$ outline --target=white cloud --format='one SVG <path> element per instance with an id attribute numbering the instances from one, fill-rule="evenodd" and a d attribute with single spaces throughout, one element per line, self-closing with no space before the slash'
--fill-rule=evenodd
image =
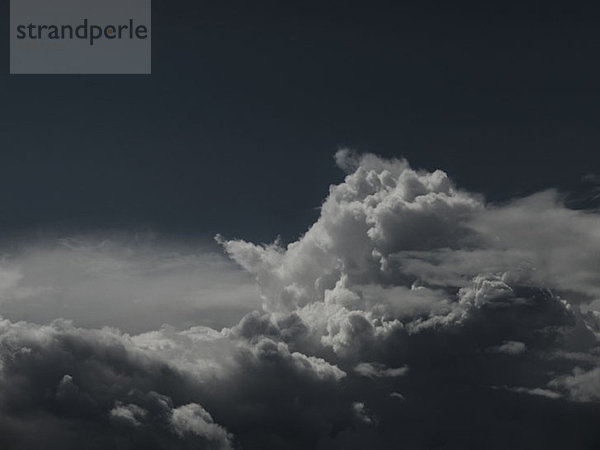
<path id="1" fill-rule="evenodd" d="M 16 320 L 23 319 L 43 323 L 59 318 L 71 319 L 84 326 L 95 327 L 110 325 L 132 332 L 137 332 L 155 329 L 164 323 L 182 327 L 201 324 L 217 327 L 229 326 L 237 322 L 242 316 L 260 305 L 257 291 L 250 277 L 220 255 L 200 246 L 187 248 L 180 244 L 146 241 L 129 243 L 123 236 L 109 240 L 101 240 L 92 238 L 47 242 L 43 244 L 26 244 L 13 254 L 5 256 L 0 263 L 0 302 L 3 316 Z"/>

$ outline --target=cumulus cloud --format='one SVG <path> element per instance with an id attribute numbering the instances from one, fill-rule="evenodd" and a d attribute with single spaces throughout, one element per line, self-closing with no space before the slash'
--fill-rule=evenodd
<path id="1" fill-rule="evenodd" d="M 140 419 L 141 421 L 147 416 L 147 411 L 137 405 L 133 404 L 127 404 L 125 405 L 119 402 L 118 401 L 116 405 L 110 412 L 110 418 L 116 421 L 121 421 L 128 425 L 135 426 L 141 425 Z"/>
<path id="2" fill-rule="evenodd" d="M 67 249 L 22 252 L 6 258 L 0 268 L 0 298 L 7 314 L 20 298 L 22 307 L 0 322 L 0 446 L 22 450 L 53 442 L 48 448 L 81 448 L 83 442 L 95 441 L 100 448 L 164 449 L 195 448 L 259 448 L 263 449 L 436 448 L 590 448 L 600 441 L 595 421 L 599 413 L 600 314 L 596 309 L 600 242 L 597 213 L 569 210 L 553 190 L 500 204 L 488 204 L 481 195 L 462 190 L 442 171 L 413 170 L 406 160 L 390 160 L 341 150 L 335 160 L 348 175 L 342 183 L 331 187 L 318 219 L 296 242 L 261 244 L 216 237 L 236 266 L 211 253 L 193 254 L 172 247 L 132 249 L 112 243 L 93 247 L 69 244 Z M 68 312 L 81 297 L 82 316 L 64 314 L 77 321 L 54 320 L 59 314 L 36 311 L 32 304 L 48 297 Z M 198 320 L 218 305 L 233 313 L 227 322 Z M 114 306 L 113 319 L 103 313 L 86 323 L 83 316 Z M 179 313 L 159 317 L 154 306 L 168 304 Z M 252 298 L 251 276 L 257 285 L 261 307 Z M 145 313 L 153 318 L 144 322 L 132 318 Z M 128 309 L 139 300 L 135 315 L 127 316 Z"/>
<path id="3" fill-rule="evenodd" d="M 593 306 L 598 280 L 595 270 L 598 266 L 596 246 L 600 245 L 597 213 L 569 210 L 554 190 L 496 205 L 486 203 L 481 196 L 457 188 L 444 171 L 414 171 L 405 160 L 387 160 L 341 150 L 336 156 L 337 164 L 348 174 L 344 182 L 331 188 L 318 220 L 300 239 L 285 246 L 280 242 L 261 244 L 217 238 L 230 256 L 257 279 L 266 313 L 257 332 L 275 336 L 308 353 L 326 357 L 374 385 L 356 382 L 360 389 L 388 389 L 387 399 L 399 391 L 414 413 L 428 414 L 412 401 L 413 394 L 432 408 L 449 411 L 453 400 L 474 408 L 482 401 L 498 402 L 496 385 L 532 386 L 511 388 L 510 392 L 546 398 L 593 399 L 593 395 L 577 393 L 579 378 L 594 377 L 594 360 L 588 358 L 588 371 L 569 375 L 573 362 L 566 354 L 592 355 L 598 348 L 598 332 L 593 310 L 587 315 L 580 313 L 581 303 Z M 392 408 L 382 400 L 374 404 L 383 425 Z M 281 325 L 281 317 L 295 317 L 293 333 Z M 538 404 L 519 395 L 504 401 L 528 402 L 536 409 Z M 493 436 L 499 421 L 488 417 L 487 428 Z M 446 389 L 464 392 L 461 401 Z M 582 392 L 589 385 L 582 380 Z"/>
<path id="4" fill-rule="evenodd" d="M 232 448 L 231 443 L 231 437 L 224 428 L 214 423 L 211 416 L 202 406 L 193 403 L 181 406 L 172 410 L 171 423 L 177 435 L 183 438 L 188 434 L 191 434 L 203 437 L 212 442 L 216 442 L 219 448 L 224 450 Z"/>
<path id="5" fill-rule="evenodd" d="M 6 448 L 27 449 L 41 436 L 21 431 L 36 423 L 40 431 L 52 434 L 48 449 L 60 442 L 62 448 L 80 448 L 90 440 L 103 447 L 152 448 L 233 448 L 236 435 L 259 446 L 268 445 L 280 433 L 306 433 L 305 441 L 299 439 L 299 447 L 327 434 L 335 418 L 343 417 L 336 412 L 351 403 L 342 399 L 336 384 L 346 375 L 342 370 L 320 358 L 289 351 L 286 344 L 265 339 L 253 343 L 203 329 L 175 330 L 166 328 L 156 332 L 132 336 L 110 328 L 92 330 L 79 328 L 68 322 L 58 321 L 42 326 L 29 323 L 0 321 L 0 354 L 3 360 L 0 375 L 0 428 Z M 319 401 L 331 402 L 330 406 L 316 408 Z M 226 420 L 231 428 L 220 423 L 219 418 Z"/>
<path id="6" fill-rule="evenodd" d="M 134 343 L 130 336 L 113 329 L 89 330 L 74 327 L 70 322 L 59 321 L 43 326 L 22 322 L 3 320 L 0 324 L 0 354 L 2 358 L 2 368 L 0 374 L 0 397 L 2 401 L 2 417 L 0 427 L 3 431 L 5 448 L 53 447 L 60 443 L 61 448 L 81 448 L 87 441 L 106 448 L 128 445 L 133 448 L 142 448 L 150 438 L 157 441 L 148 448 L 179 447 L 176 435 L 171 432 L 169 423 L 174 403 L 181 402 L 183 397 L 199 395 L 198 382 Z M 17 432 L 35 425 L 29 433 Z M 135 434 L 131 440 L 129 430 L 135 427 Z M 190 391 L 186 394 L 179 391 L 187 387 Z M 206 441 L 213 441 L 212 436 L 205 435 Z M 44 434 L 50 437 L 44 441 Z"/>

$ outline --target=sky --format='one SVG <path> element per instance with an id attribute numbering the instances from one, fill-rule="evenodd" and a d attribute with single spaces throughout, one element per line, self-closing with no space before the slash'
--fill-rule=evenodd
<path id="1" fill-rule="evenodd" d="M 588 450 L 600 447 L 600 263 L 598 117 L 600 67 L 597 11 L 576 5 L 424 2 L 172 2 L 153 0 L 151 76 L 0 75 L 0 136 L 3 146 L 0 168 L 0 446 L 9 450 L 107 448 L 128 450 L 241 449 L 561 449 Z M 8 57 L 3 60 L 0 73 L 8 74 Z"/>
<path id="2" fill-rule="evenodd" d="M 490 200 L 502 200 L 551 187 L 576 190 L 582 176 L 594 171 L 600 137 L 596 125 L 598 117 L 599 38 L 595 11 L 573 5 L 560 7 L 539 3 L 461 3 L 450 6 L 442 2 L 376 2 L 366 7 L 362 2 L 169 2 L 153 1 L 153 74 L 149 76 L 9 76 L 6 57 L 0 87 L 4 103 L 0 131 L 4 144 L 0 191 L 1 229 L 6 232 L 58 230 L 81 231 L 97 228 L 153 229 L 170 235 L 211 237 L 218 232 L 270 242 L 278 233 L 290 241 L 312 224 L 330 183 L 342 181 L 330 158 L 340 148 L 408 158 L 418 168 L 449 170 L 460 185 L 486 195 Z"/>

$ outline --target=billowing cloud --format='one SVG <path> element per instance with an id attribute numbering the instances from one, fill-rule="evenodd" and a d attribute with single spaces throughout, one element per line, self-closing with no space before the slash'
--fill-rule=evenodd
<path id="1" fill-rule="evenodd" d="M 110 418 L 116 421 L 121 421 L 128 425 L 135 426 L 141 425 L 141 421 L 147 416 L 147 411 L 137 405 L 133 404 L 128 404 L 124 405 L 119 402 L 117 402 L 115 407 L 110 411 Z"/>
<path id="2" fill-rule="evenodd" d="M 598 332 L 596 314 L 592 309 L 597 296 L 598 218 L 597 213 L 567 209 L 554 190 L 498 205 L 487 204 L 481 196 L 458 189 L 443 171 L 414 171 L 405 160 L 389 160 L 343 151 L 336 155 L 337 164 L 349 173 L 343 183 L 332 187 L 315 224 L 297 241 L 285 246 L 278 242 L 266 246 L 218 238 L 230 256 L 257 279 L 266 312 L 261 329 L 315 355 L 325 356 L 370 383 L 356 381 L 359 391 L 388 389 L 387 398 L 404 398 L 403 408 L 429 415 L 414 404 L 417 398 L 434 410 L 451 411 L 449 389 L 464 393 L 459 401 L 464 409 L 505 396 L 505 400 L 538 405 L 532 397 L 556 401 L 549 410 L 565 409 L 564 400 L 593 401 Z M 382 400 L 372 406 L 382 426 L 393 409 Z M 498 442 L 507 442 L 496 434 L 497 419 L 488 418 L 487 428 Z M 573 354 L 586 355 L 586 369 L 574 369 Z M 280 317 L 293 317 L 295 333 L 286 333 Z M 495 386 L 514 386 L 500 392 Z M 456 425 L 452 419 L 446 419 L 447 427 Z M 419 437 L 410 442 L 420 448 Z M 355 408 L 366 403 L 357 399 Z"/>
<path id="3" fill-rule="evenodd" d="M 415 170 L 405 161 L 340 151 L 335 160 L 347 174 L 344 182 L 331 188 L 317 221 L 296 242 L 263 244 L 216 238 L 239 268 L 216 255 L 129 249 L 112 243 L 105 249 L 38 250 L 6 259 L 0 274 L 0 296 L 6 309 L 22 298 L 21 313 L 0 321 L 0 443 L 6 448 L 29 449 L 45 441 L 69 450 L 92 440 L 101 448 L 164 449 L 195 448 L 327 449 L 372 448 L 498 448 L 593 448 L 600 440 L 596 421 L 600 410 L 600 313 L 594 309 L 598 298 L 599 216 L 595 212 L 569 210 L 553 190 L 500 204 L 487 204 L 481 195 L 459 189 L 444 172 Z M 24 317 L 32 302 L 48 298 L 71 308 L 81 296 L 82 311 L 101 311 L 103 294 L 119 316 L 140 299 L 136 314 L 146 313 L 153 318 L 138 322 L 129 317 L 125 327 L 101 314 L 92 324 L 70 314 L 76 324 L 46 313 Z M 195 319 L 195 301 L 201 314 L 207 304 L 235 312 L 228 323 L 217 324 Z M 181 313 L 156 319 L 156 304 L 169 305 Z M 250 299 L 249 276 L 255 278 L 262 309 Z M 60 270 L 54 267 L 61 258 L 66 261 Z"/>
<path id="4" fill-rule="evenodd" d="M 219 448 L 224 450 L 232 448 L 231 443 L 231 437 L 224 428 L 214 423 L 211 416 L 202 406 L 193 403 L 181 406 L 172 410 L 171 417 L 171 423 L 175 432 L 179 437 L 184 438 L 189 434 L 199 436 L 206 439 L 211 442 L 216 442 Z"/>

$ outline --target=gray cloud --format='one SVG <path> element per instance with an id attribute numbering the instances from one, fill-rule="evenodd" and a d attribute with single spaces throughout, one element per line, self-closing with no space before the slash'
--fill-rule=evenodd
<path id="1" fill-rule="evenodd" d="M 389 394 L 400 391 L 413 412 L 420 410 L 411 401 L 411 393 L 422 400 L 439 398 L 431 407 L 448 411 L 445 387 L 463 392 L 462 408 L 474 407 L 482 401 L 498 402 L 496 385 L 513 385 L 511 392 L 549 399 L 594 400 L 588 392 L 587 372 L 593 379 L 594 361 L 588 358 L 588 370 L 569 375 L 574 362 L 563 356 L 567 353 L 592 354 L 599 349 L 594 311 L 584 315 L 578 311 L 582 301 L 591 309 L 596 293 L 596 246 L 600 245 L 596 213 L 569 210 L 558 198 L 555 192 L 549 191 L 500 205 L 488 205 L 480 196 L 457 189 L 445 173 L 413 170 L 404 160 L 382 160 L 372 155 L 358 156 L 346 151 L 336 154 L 336 162 L 349 174 L 341 185 L 333 186 L 316 223 L 297 241 L 284 247 L 277 242 L 266 246 L 218 238 L 231 257 L 256 277 L 267 312 L 259 332 L 286 339 L 285 329 L 271 318 L 292 315 L 301 320 L 300 334 L 288 334 L 289 345 L 302 347 L 305 352 L 331 358 L 341 367 L 352 367 L 356 375 L 372 380 L 370 387 L 362 383 L 359 391 L 384 383 Z M 388 404 L 373 405 L 382 427 L 386 420 L 385 412 L 392 414 Z M 403 378 L 385 376 L 389 367 L 411 367 Z M 488 418 L 487 428 L 498 442 L 507 442 L 496 434 L 497 419 Z M 505 396 L 504 402 L 528 402 L 537 409 L 537 401 Z M 550 408 L 567 408 L 558 402 Z"/>
<path id="2" fill-rule="evenodd" d="M 219 448 L 224 450 L 232 448 L 230 434 L 222 427 L 214 423 L 211 416 L 202 406 L 193 403 L 181 406 L 172 410 L 171 417 L 171 423 L 173 428 L 179 437 L 185 438 L 187 434 L 191 434 L 203 437 L 212 442 L 216 442 Z"/>
<path id="3" fill-rule="evenodd" d="M 366 363 L 361 363 L 354 367 L 354 371 L 362 376 L 369 378 L 396 377 L 405 375 L 408 371 L 408 367 L 390 368 L 382 364 L 378 363 L 368 363 L 364 362 Z"/>
<path id="4" fill-rule="evenodd" d="M 182 327 L 201 324 L 217 328 L 234 324 L 246 313 L 260 307 L 258 295 L 251 279 L 222 256 L 204 246 L 170 243 L 148 238 L 135 241 L 124 236 L 92 237 L 92 236 L 33 243 L 25 242 L 10 253 L 6 253 L 0 262 L 0 303 L 3 315 L 14 320 L 26 320 L 44 323 L 60 318 L 70 319 L 83 326 L 89 327 L 114 326 L 130 332 L 150 331 L 165 323 Z"/>
<path id="5" fill-rule="evenodd" d="M 554 387 L 566 391 L 569 397 L 577 401 L 586 402 L 592 401 L 596 402 L 600 401 L 600 366 L 589 370 L 585 370 L 581 368 L 577 367 L 573 370 L 572 374 L 562 376 L 556 379 L 552 380 L 549 384 Z"/>
<path id="6" fill-rule="evenodd" d="M 94 442 L 102 448 L 163 449 L 196 448 L 326 449 L 371 448 L 541 448 L 590 448 L 600 442 L 597 429 L 600 314 L 595 310 L 597 253 L 600 243 L 596 213 L 569 210 L 552 191 L 498 205 L 488 205 L 481 196 L 458 189 L 443 171 L 414 171 L 405 160 L 389 160 L 344 151 L 335 155 L 339 166 L 348 173 L 343 183 L 332 187 L 317 221 L 296 242 L 263 244 L 217 238 L 227 254 L 247 273 L 214 254 L 190 254 L 170 247 L 134 249 L 114 243 L 28 251 L 7 258 L 0 272 L 0 296 L 6 309 L 22 298 L 21 315 L 34 308 L 34 303 L 50 297 L 57 305 L 79 306 L 89 315 L 104 307 L 115 310 L 92 319 L 72 315 L 78 326 L 46 311 L 31 313 L 41 324 L 14 315 L 0 322 L 0 442 L 5 448 L 28 449 L 48 441 L 48 448 L 81 448 L 83 442 Z M 239 314 L 224 327 L 194 319 L 194 311 L 210 313 L 207 307 L 220 305 Z M 252 303 L 248 277 L 256 279 L 262 310 Z M 172 307 L 179 312 L 156 323 L 157 305 Z M 144 322 L 138 315 L 153 316 Z"/>
<path id="7" fill-rule="evenodd" d="M 516 341 L 506 341 L 499 345 L 491 348 L 490 350 L 495 352 L 508 354 L 509 355 L 517 355 L 521 354 L 526 351 L 526 346 L 524 343 Z"/>
<path id="8" fill-rule="evenodd" d="M 110 412 L 110 419 L 117 421 L 121 421 L 128 425 L 135 426 L 141 425 L 141 420 L 145 419 L 147 415 L 147 411 L 137 405 L 133 404 L 124 404 L 117 402 L 114 408 Z"/>

